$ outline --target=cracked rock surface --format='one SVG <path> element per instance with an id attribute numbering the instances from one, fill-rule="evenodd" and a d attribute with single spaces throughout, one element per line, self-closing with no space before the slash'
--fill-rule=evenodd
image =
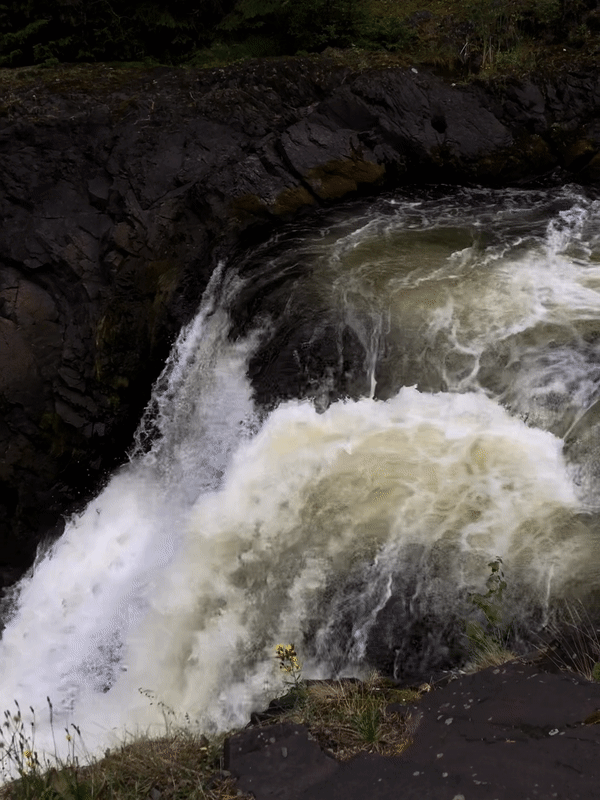
<path id="1" fill-rule="evenodd" d="M 472 675 L 465 675 L 427 694 L 416 707 L 409 707 L 415 722 L 412 744 L 398 757 L 365 752 L 347 761 L 337 761 L 318 747 L 305 726 L 283 723 L 248 729 L 229 738 L 225 751 L 225 765 L 237 779 L 240 790 L 252 793 L 257 800 L 361 800 L 369 796 L 381 800 L 423 800 L 585 800 L 598 797 L 600 774 L 597 755 L 599 740 L 600 685 L 573 674 L 540 671 L 540 665 L 519 659 Z M 406 711 L 406 706 L 391 704 L 389 711 Z"/>

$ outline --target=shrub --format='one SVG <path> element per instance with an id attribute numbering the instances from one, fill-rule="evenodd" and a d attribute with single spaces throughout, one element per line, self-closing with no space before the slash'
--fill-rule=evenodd
<path id="1" fill-rule="evenodd" d="M 361 21 L 359 28 L 358 44 L 368 49 L 382 48 L 392 52 L 403 51 L 416 42 L 417 36 L 415 29 L 396 17 L 367 17 Z"/>
<path id="2" fill-rule="evenodd" d="M 346 47 L 352 44 L 365 17 L 363 0 L 238 0 L 233 10 L 218 26 L 219 30 L 229 34 L 232 41 L 240 41 L 258 30 L 265 36 L 277 38 L 282 51 L 293 53 L 303 50 L 307 52 L 321 50 L 328 46 Z"/>
<path id="3" fill-rule="evenodd" d="M 214 26 L 233 8 L 234 0 L 210 0 L 200 6 L 187 0 L 145 0 L 141 2 L 126 0 L 117 5 L 110 0 L 98 0 L 89 4 L 79 0 L 28 0 L 24 3 L 10 0 L 6 5 L 0 5 L 0 66 L 47 65 L 60 62 L 93 61 L 133 61 L 151 59 L 170 64 L 181 63 L 199 46 L 210 44 L 214 37 Z"/>
<path id="4" fill-rule="evenodd" d="M 488 563 L 491 572 L 486 582 L 487 592 L 483 594 L 475 592 L 469 593 L 469 599 L 472 605 L 481 611 L 485 619 L 485 625 L 469 620 L 466 624 L 466 633 L 469 643 L 469 649 L 473 664 L 478 670 L 488 666 L 501 664 L 514 658 L 515 654 L 507 649 L 507 644 L 512 628 L 512 623 L 507 624 L 503 621 L 502 606 L 503 595 L 507 585 L 502 567 L 502 560 L 499 556 Z"/>

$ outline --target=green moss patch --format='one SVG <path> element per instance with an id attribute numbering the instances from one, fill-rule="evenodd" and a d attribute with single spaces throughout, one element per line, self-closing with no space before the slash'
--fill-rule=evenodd
<path id="1" fill-rule="evenodd" d="M 332 160 L 323 165 L 310 169 L 306 177 L 308 182 L 320 198 L 325 200 L 336 199 L 356 190 L 360 184 L 375 184 L 382 180 L 385 173 L 385 166 L 361 159 L 359 155 L 350 159 Z"/>

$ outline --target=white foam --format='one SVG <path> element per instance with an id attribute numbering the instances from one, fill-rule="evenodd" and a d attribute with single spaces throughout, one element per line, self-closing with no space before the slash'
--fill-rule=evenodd
<path id="1" fill-rule="evenodd" d="M 466 245 L 460 214 L 445 214 L 455 229 L 448 245 L 415 235 L 397 258 L 369 240 L 383 229 L 395 248 L 402 237 L 387 218 L 377 225 L 361 220 L 361 233 L 334 247 L 334 259 L 326 260 L 336 231 L 319 244 L 323 270 L 309 271 L 316 283 L 305 292 L 337 308 L 345 321 L 355 321 L 368 355 L 365 366 L 374 396 L 380 352 L 397 329 L 406 333 L 403 348 L 429 335 L 437 349 L 466 358 L 466 375 L 445 374 L 451 393 L 427 393 L 408 386 L 387 401 L 336 402 L 320 415 L 309 402 L 292 401 L 274 410 L 254 438 L 247 438 L 258 427 L 245 370 L 256 340 L 229 343 L 226 302 L 238 289 L 221 268 L 210 287 L 197 320 L 183 332 L 164 372 L 129 465 L 119 471 L 22 583 L 18 606 L 0 642 L 0 683 L 2 698 L 36 708 L 36 748 L 53 753 L 53 739 L 44 711 L 48 694 L 54 704 L 55 726 L 77 723 L 89 752 L 99 753 L 126 729 L 165 730 L 161 700 L 182 720 L 186 712 L 208 730 L 245 723 L 249 712 L 281 687 L 273 668 L 273 648 L 278 642 L 300 641 L 310 628 L 316 643 L 305 669 L 314 676 L 325 674 L 327 649 L 338 634 L 336 613 L 342 606 L 353 611 L 348 645 L 337 644 L 348 664 L 359 669 L 375 619 L 393 595 L 399 575 L 412 580 L 410 600 L 443 615 L 449 599 L 481 583 L 489 560 L 499 554 L 516 582 L 543 605 L 598 560 L 598 544 L 577 515 L 580 506 L 562 454 L 562 440 L 509 414 L 499 400 L 526 412 L 526 400 L 555 390 L 572 392 L 583 405 L 592 399 L 596 378 L 588 373 L 589 355 L 572 356 L 571 338 L 546 361 L 517 337 L 544 324 L 563 329 L 598 317 L 600 278 L 595 265 L 575 262 L 568 252 L 569 232 L 586 230 L 588 207 L 524 247 Z M 512 383 L 511 398 L 479 386 L 479 364 L 490 347 L 516 336 L 513 357 L 528 365 L 526 377 Z M 430 213 L 412 203 L 407 214 Z M 331 619 L 320 617 L 325 596 Z M 360 591 L 351 588 L 351 576 L 358 576 Z M 411 247 L 424 258 L 410 262 Z M 403 220 L 411 231 L 421 223 Z"/>

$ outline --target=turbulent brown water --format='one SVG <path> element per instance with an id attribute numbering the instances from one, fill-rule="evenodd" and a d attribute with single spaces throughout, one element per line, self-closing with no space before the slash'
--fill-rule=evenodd
<path id="1" fill-rule="evenodd" d="M 45 696 L 53 701 L 56 729 L 75 721 L 91 753 L 113 745 L 126 729 L 164 730 L 160 700 L 182 721 L 185 713 L 204 729 L 224 729 L 241 723 L 282 687 L 272 659 L 275 643 L 294 641 L 308 677 L 366 673 L 373 666 L 401 678 L 465 665 L 464 619 L 475 613 L 467 592 L 484 591 L 491 558 L 502 557 L 506 576 L 505 617 L 514 621 L 513 648 L 529 650 L 560 599 L 576 597 L 593 606 L 600 588 L 600 458 L 600 201 L 573 187 L 540 191 L 453 189 L 391 196 L 331 211 L 279 234 L 237 266 L 221 264 L 213 276 L 195 321 L 180 334 L 138 432 L 130 459 L 34 567 L 15 592 L 0 647 L 0 687 L 4 705 L 36 708 L 36 749 L 54 752 Z M 307 331 L 306 348 L 334 332 L 329 351 L 340 361 L 316 380 L 296 381 L 305 395 L 261 408 L 246 374 L 276 328 L 291 335 L 301 324 Z M 264 303 L 236 339 L 229 313 L 245 292 L 259 284 L 279 305 Z M 349 330 L 356 344 L 354 375 L 344 366 L 344 335 Z M 306 367 L 301 343 L 290 351 L 300 373 Z"/>

